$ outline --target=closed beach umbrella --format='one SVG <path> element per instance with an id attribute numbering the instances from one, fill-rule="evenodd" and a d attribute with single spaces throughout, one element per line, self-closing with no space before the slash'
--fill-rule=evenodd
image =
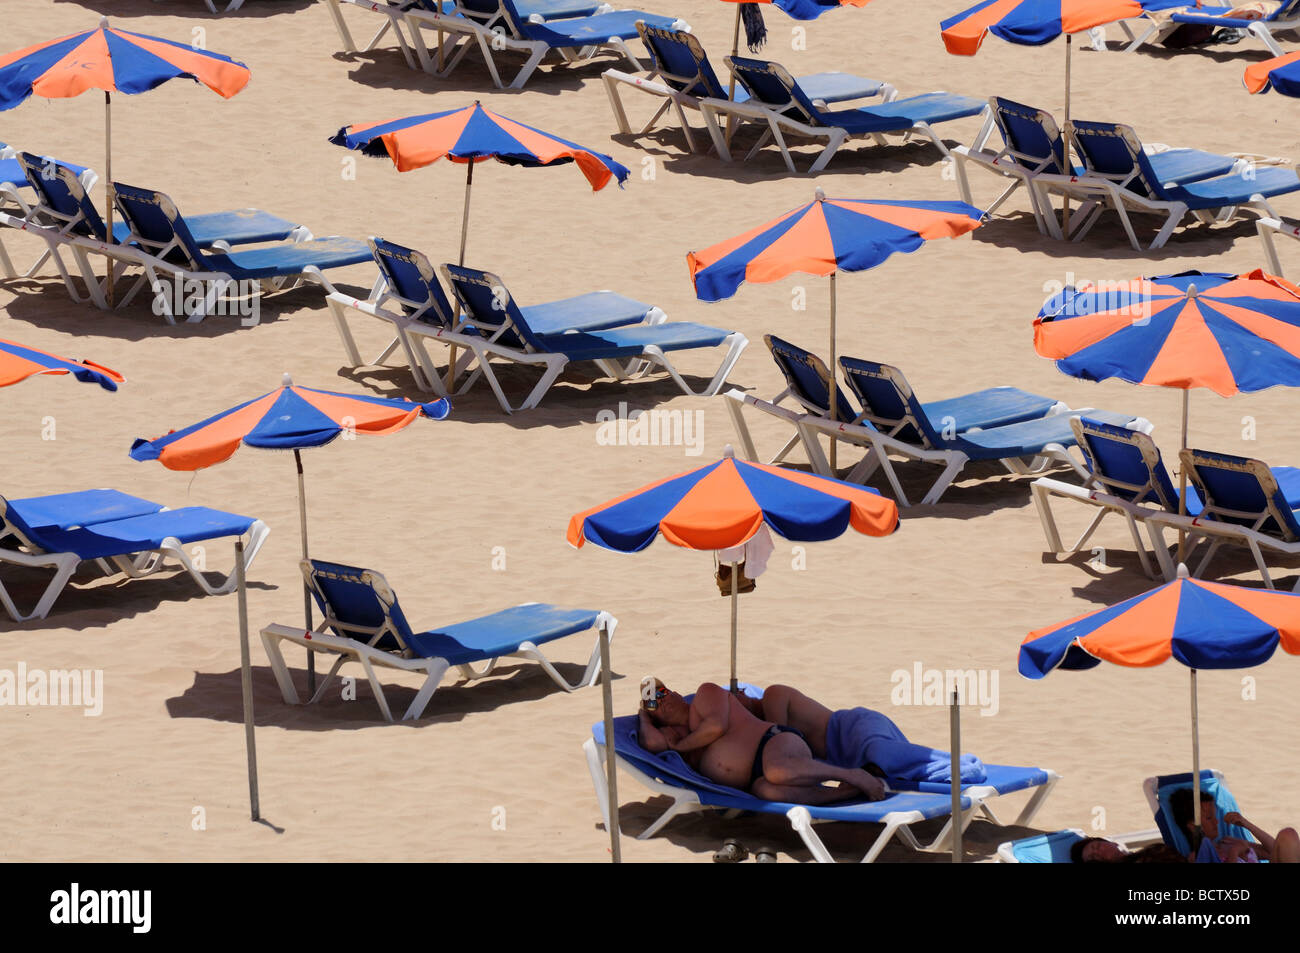
<path id="1" fill-rule="evenodd" d="M 861 271 L 873 268 L 895 253 L 916 251 L 929 239 L 958 237 L 980 226 L 983 212 L 963 202 L 847 199 L 829 199 L 819 187 L 814 201 L 743 234 L 686 256 L 698 299 L 714 302 L 733 296 L 743 282 L 772 283 L 795 273 L 830 277 L 830 368 L 836 373 L 836 277 L 839 271 Z M 830 415 L 837 417 L 837 388 L 831 388 Z M 835 440 L 831 441 L 831 465 L 835 465 Z"/>
<path id="2" fill-rule="evenodd" d="M 246 86 L 251 76 L 247 66 L 222 55 L 195 48 L 187 44 L 112 28 L 104 17 L 96 29 L 48 41 L 0 56 L 0 111 L 14 108 L 33 95 L 49 98 L 71 98 L 91 89 L 103 89 L 105 105 L 105 171 L 107 232 L 111 235 L 114 216 L 112 174 L 111 93 L 116 92 L 132 95 L 146 92 L 172 79 L 183 77 L 197 81 L 225 98 L 231 98 Z M 113 275 L 109 268 L 110 300 Z"/>
<path id="3" fill-rule="evenodd" d="M 129 454 L 138 461 L 156 460 L 169 469 L 191 472 L 228 460 L 242 445 L 273 450 L 292 450 L 297 470 L 302 559 L 308 559 L 307 515 L 301 450 L 321 446 L 345 435 L 382 435 L 397 432 L 422 417 L 437 420 L 447 417 L 451 405 L 444 399 L 422 404 L 403 400 L 332 392 L 296 386 L 286 373 L 280 388 L 180 430 L 174 430 L 155 440 L 135 440 Z M 253 791 L 254 820 L 257 816 L 252 738 L 251 675 L 248 664 L 247 621 L 243 611 L 244 589 L 240 584 L 241 636 L 246 735 L 249 747 L 250 785 Z M 312 629 L 311 596 L 304 583 L 305 629 Z M 308 652 L 309 678 L 314 689 L 314 653 Z"/>
<path id="4" fill-rule="evenodd" d="M 120 373 L 104 366 L 90 361 L 76 361 L 60 357 L 41 350 L 5 340 L 0 340 L 0 386 L 10 386 L 37 375 L 70 375 L 84 383 L 94 383 L 109 391 L 114 391 L 125 379 Z"/>
<path id="5" fill-rule="evenodd" d="M 1033 323 L 1036 353 L 1054 360 L 1060 372 L 1093 382 L 1116 378 L 1132 383 L 1183 389 L 1181 447 L 1188 448 L 1189 390 L 1204 387 L 1224 396 L 1282 386 L 1300 386 L 1300 286 L 1257 270 L 1239 275 L 1190 271 L 1174 275 L 1135 279 L 1117 286 L 1069 288 L 1048 300 Z M 1186 474 L 1180 474 L 1180 511 L 1184 505 Z"/>
<path id="6" fill-rule="evenodd" d="M 1059 624 L 1031 632 L 1020 647 L 1018 665 L 1021 676 L 1039 680 L 1057 668 L 1079 670 L 1094 668 L 1103 661 L 1130 667 L 1153 667 L 1173 659 L 1190 668 L 1194 795 L 1193 805 L 1199 803 L 1199 739 L 1196 670 L 1249 668 L 1268 661 L 1279 646 L 1286 653 L 1300 656 L 1300 595 L 1188 579 L 1185 567 L 1180 566 L 1178 579 L 1121 603 Z"/>
<path id="7" fill-rule="evenodd" d="M 645 550 L 660 535 L 671 544 L 688 549 L 716 551 L 743 547 L 765 527 L 785 539 L 798 542 L 822 541 L 837 538 L 851 529 L 868 536 L 887 536 L 899 527 L 897 505 L 874 490 L 823 477 L 767 465 L 736 460 L 729 446 L 723 460 L 655 482 L 571 517 L 566 540 L 577 549 L 589 542 L 614 551 L 629 553 Z M 608 787 L 610 794 L 611 841 L 616 861 L 619 857 L 612 700 L 607 643 L 602 661 Z M 738 563 L 731 563 L 731 689 L 736 689 Z"/>

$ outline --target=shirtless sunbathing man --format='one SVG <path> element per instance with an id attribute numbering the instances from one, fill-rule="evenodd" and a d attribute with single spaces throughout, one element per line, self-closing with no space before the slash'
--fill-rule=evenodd
<path id="1" fill-rule="evenodd" d="M 700 685 L 691 704 L 655 678 L 652 692 L 647 687 L 639 713 L 640 745 L 652 753 L 677 750 L 695 770 L 716 782 L 747 791 L 762 799 L 808 804 L 826 804 L 862 797 L 880 801 L 885 795 L 884 783 L 861 768 L 842 768 L 813 759 L 812 739 L 805 739 L 801 729 L 758 717 L 736 695 L 711 682 Z M 823 787 L 825 781 L 839 781 L 836 787 Z M 819 745 L 825 750 L 825 725 Z"/>

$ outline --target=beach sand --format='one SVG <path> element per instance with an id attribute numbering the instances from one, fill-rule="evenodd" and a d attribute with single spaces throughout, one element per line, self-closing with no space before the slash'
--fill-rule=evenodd
<path id="1" fill-rule="evenodd" d="M 0 858 L 8 860 L 266 860 L 605 861 L 609 846 L 580 747 L 602 712 L 599 688 L 564 694 L 534 665 L 507 660 L 495 676 L 467 686 L 449 678 L 417 723 L 385 725 L 362 678 L 355 699 L 294 708 L 282 703 L 256 631 L 303 617 L 293 457 L 244 447 L 227 463 L 192 475 L 129 459 L 129 447 L 276 388 L 284 371 L 304 386 L 418 398 L 406 368 L 349 369 L 320 291 L 312 286 L 265 301 L 257 327 L 227 316 L 171 328 L 142 301 L 114 314 L 72 303 L 49 268 L 37 279 L 0 282 L 0 336 L 119 369 L 129 380 L 115 395 L 46 376 L 3 392 L 1 492 L 11 498 L 105 486 L 175 505 L 205 505 L 258 516 L 273 529 L 248 583 L 263 824 L 249 823 L 241 712 L 236 598 L 204 596 L 183 572 L 127 583 L 83 573 L 44 621 L 0 625 L 0 668 L 103 670 L 103 714 L 36 706 L 0 710 L 0 736 L 13 769 L 0 776 Z M 711 307 L 695 300 L 684 256 L 772 219 L 813 197 L 958 199 L 956 182 L 932 145 L 848 146 L 821 176 L 788 175 L 775 149 L 744 165 L 691 154 L 673 127 L 634 141 L 618 136 L 599 74 L 615 61 L 540 70 L 522 93 L 495 90 L 476 56 L 444 81 L 408 69 L 388 39 L 374 53 L 345 55 L 323 2 L 252 0 L 237 15 L 210 17 L 199 0 L 8 0 L 6 50 L 93 27 L 102 12 L 124 29 L 202 44 L 249 64 L 253 82 L 229 102 L 186 80 L 113 101 L 114 178 L 167 192 L 187 214 L 250 205 L 308 224 L 317 235 L 383 236 L 448 262 L 456 257 L 465 168 L 447 163 L 400 175 L 387 161 L 357 158 L 326 141 L 340 126 L 482 103 L 506 115 L 611 154 L 633 171 L 627 186 L 593 194 L 576 168 L 522 169 L 489 162 L 476 172 L 466 263 L 498 273 L 524 303 L 606 288 L 661 306 L 671 318 L 739 329 L 751 340 L 730 381 L 766 398 L 784 386 L 761 341 L 770 331 L 825 354 L 828 282 L 804 276 L 744 288 Z M 1140 786 L 1145 776 L 1191 769 L 1188 670 L 1176 663 L 1139 671 L 1108 665 L 1031 682 L 1016 675 L 1016 650 L 1026 633 L 1147 590 L 1125 527 L 1108 519 L 1089 551 L 1064 560 L 1047 555 L 1026 479 L 975 465 L 938 505 L 905 512 L 900 531 L 885 540 L 852 535 L 796 550 L 782 539 L 755 592 L 740 599 L 740 677 L 756 684 L 787 682 L 834 707 L 882 707 L 914 740 L 947 747 L 947 709 L 890 704 L 896 671 L 982 669 L 998 675 L 997 705 L 964 709 L 963 747 L 990 762 L 1044 765 L 1063 776 L 1032 830 L 1081 827 L 1108 834 L 1152 826 Z M 620 619 L 613 652 L 615 710 L 634 711 L 640 677 L 652 672 L 678 688 L 727 677 L 729 608 L 712 581 L 712 557 L 659 542 L 635 556 L 565 545 L 571 514 L 717 457 L 735 437 L 721 400 L 686 397 L 665 377 L 624 385 L 567 376 L 535 411 L 504 417 L 485 385 L 456 400 L 451 418 L 304 453 L 313 555 L 383 571 L 421 629 L 532 600 L 605 609 Z M 899 365 L 924 400 L 1002 384 L 1149 418 L 1166 456 L 1177 457 L 1181 392 L 1119 383 L 1087 384 L 1064 376 L 1033 352 L 1031 322 L 1046 295 L 1071 279 L 1116 280 L 1194 269 L 1245 273 L 1264 262 L 1252 222 L 1183 229 L 1158 253 L 1134 253 L 1111 215 L 1080 245 L 1041 239 L 1022 195 L 971 237 L 940 241 L 839 281 L 839 351 Z M 1030 102 L 1062 116 L 1065 44 L 1026 49 L 991 38 L 973 59 L 947 55 L 936 24 L 963 4 L 883 0 L 798 25 L 769 8 L 767 55 L 799 74 L 838 68 L 891 81 L 905 96 L 937 89 Z M 1265 54 L 1250 43 L 1175 54 L 1075 51 L 1073 115 L 1133 123 L 1145 141 L 1296 157 L 1289 101 L 1245 95 L 1240 72 Z M 1269 831 L 1297 821 L 1298 764 L 1296 659 L 1281 655 L 1258 669 L 1200 674 L 1201 764 L 1223 770 L 1246 815 Z M 1278 389 L 1231 399 L 1192 393 L 1190 444 L 1284 464 L 1296 462 L 1294 394 Z M 0 139 L 103 170 L 103 101 L 92 93 L 70 100 L 33 99 L 0 117 Z M 730 821 L 696 814 L 647 841 L 623 838 L 629 862 L 707 861 L 726 836 L 774 846 L 783 862 L 811 857 L 781 816 Z M 596 414 L 626 406 L 703 415 L 699 446 L 604 446 Z M 646 0 L 646 8 L 688 19 L 719 67 L 730 46 L 733 6 L 708 0 Z M 665 804 L 620 778 L 625 833 L 640 833 Z M 997 843 L 1030 831 L 978 822 L 966 834 L 971 859 L 989 859 Z M 871 830 L 835 825 L 822 834 L 837 859 L 860 858 Z M 1225 552 L 1213 574 L 1259 586 L 1248 556 Z M 591 645 L 588 634 L 559 643 L 553 654 L 575 676 Z M 381 323 L 357 317 L 352 325 L 367 356 L 387 342 Z M 384 672 L 393 707 L 404 711 L 420 680 Z M 363 264 L 338 272 L 340 286 L 364 297 L 375 269 Z M 0 234 L 20 268 L 42 249 L 29 235 Z M 45 577 L 5 567 L 5 585 L 31 599 Z M 761 451 L 771 455 L 787 433 L 752 416 Z M 717 365 L 711 352 L 679 362 L 701 384 Z M 378 19 L 351 7 L 343 12 L 360 41 Z M 991 201 L 1001 183 L 972 171 L 977 201 Z M 948 861 L 891 845 L 882 861 Z M 977 120 L 942 127 L 949 142 L 972 140 Z M 1092 513 L 1059 505 L 1064 531 L 1082 526 Z M 909 490 L 920 492 L 935 471 L 903 466 Z M 648 116 L 652 100 L 625 95 L 633 116 Z M 205 553 L 211 568 L 229 568 L 226 546 Z M 508 386 L 532 386 L 530 372 L 504 370 Z M 1295 583 L 1295 562 L 1277 570 L 1281 587 Z"/>

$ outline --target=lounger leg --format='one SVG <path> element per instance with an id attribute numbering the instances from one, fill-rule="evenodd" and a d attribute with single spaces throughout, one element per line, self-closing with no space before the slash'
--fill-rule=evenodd
<path id="1" fill-rule="evenodd" d="M 619 82 L 608 75 L 602 75 L 603 83 L 614 114 L 619 133 L 623 135 L 632 135 L 632 130 L 618 90 Z M 649 127 L 648 125 L 641 130 L 643 134 Z M 657 117 L 662 113 L 656 113 Z"/>
<path id="2" fill-rule="evenodd" d="M 1257 21 L 1250 24 L 1247 28 L 1247 32 L 1251 33 L 1261 40 L 1268 49 L 1273 57 L 1278 57 L 1282 56 L 1284 52 L 1271 32 L 1263 22 Z"/>
<path id="3" fill-rule="evenodd" d="M 300 700 L 283 657 L 280 646 L 281 637 L 263 629 L 260 634 L 272 671 L 285 703 L 292 705 L 300 705 Z"/>
<path id="4" fill-rule="evenodd" d="M 1170 213 L 1164 225 L 1151 244 L 1150 250 L 1162 248 L 1171 236 L 1174 230 L 1187 212 L 1186 206 L 1179 203 Z M 1127 212 L 1120 211 L 1128 232 L 1136 250 L 1142 250 L 1137 242 L 1132 229 L 1128 222 Z"/>
<path id="5" fill-rule="evenodd" d="M 308 704 L 316 704 L 323 698 L 330 685 L 332 684 L 343 664 L 348 660 L 348 656 L 340 654 L 310 699 Z"/>
<path id="6" fill-rule="evenodd" d="M 1264 247 L 1265 257 L 1268 268 L 1268 273 L 1280 276 L 1282 275 L 1282 269 L 1273 236 L 1274 229 L 1266 225 L 1265 220 L 1261 219 L 1256 223 L 1257 230 Z"/>
<path id="7" fill-rule="evenodd" d="M 346 320 L 343 305 L 331 296 L 326 298 L 326 303 L 333 319 L 344 347 L 345 353 L 349 366 L 354 368 L 362 365 L 362 361 L 353 336 Z"/>
<path id="8" fill-rule="evenodd" d="M 811 815 L 805 807 L 796 806 L 787 811 L 786 815 L 792 827 L 802 840 L 818 863 L 834 863 L 834 860 L 815 831 L 813 825 Z"/>
<path id="9" fill-rule="evenodd" d="M 1048 781 L 1037 788 L 1020 813 L 1012 823 L 1017 826 L 1026 826 L 1030 824 L 1040 808 L 1060 779 L 1060 775 L 1053 771 L 1048 771 Z"/>
<path id="10" fill-rule="evenodd" d="M 942 495 L 964 467 L 968 459 L 965 454 L 955 453 L 953 457 L 947 465 L 945 469 L 922 500 L 920 505 L 937 504 Z"/>
<path id="11" fill-rule="evenodd" d="M 1164 536 L 1162 526 L 1156 521 L 1147 519 L 1147 528 L 1149 537 L 1162 574 L 1167 582 L 1173 581 L 1176 577 L 1176 568 L 1170 555 Z"/>
<path id="12" fill-rule="evenodd" d="M 11 260 L 5 248 L 2 240 L 0 240 L 0 275 L 6 279 L 13 279 L 18 277 Z"/>
<path id="13" fill-rule="evenodd" d="M 74 554 L 51 554 L 29 555 L 28 554 L 6 554 L 4 561 L 11 562 L 21 565 L 54 568 L 55 574 L 43 592 L 32 612 L 25 614 L 20 612 L 4 585 L 0 581 L 0 601 L 11 618 L 16 622 L 23 622 L 35 619 L 44 619 L 71 578 L 80 562 Z"/>
<path id="14" fill-rule="evenodd" d="M 847 135 L 843 130 L 836 129 L 831 131 L 827 145 L 819 157 L 810 168 L 810 173 L 816 173 L 824 170 L 840 146 L 846 141 Z M 792 172 L 795 171 L 784 144 L 782 144 L 783 153 L 787 156 L 787 160 Z"/>
<path id="15" fill-rule="evenodd" d="M 430 659 L 428 667 L 426 680 L 403 716 L 403 720 L 415 720 L 421 717 L 425 708 L 439 685 L 448 667 L 448 663 L 443 659 Z"/>
<path id="16" fill-rule="evenodd" d="M 380 683 L 368 658 L 363 654 L 358 659 L 363 667 L 385 720 L 391 724 L 394 720 L 381 683 Z"/>
<path id="17" fill-rule="evenodd" d="M 732 398 L 729 392 L 725 405 L 733 424 L 733 428 L 741 445 L 741 455 L 744 460 L 757 461 L 758 457 L 751 433 L 743 416 L 743 400 Z"/>
<path id="18" fill-rule="evenodd" d="M 524 85 L 544 59 L 549 50 L 544 44 L 538 44 L 533 50 L 531 54 L 510 85 L 510 89 L 522 89 Z"/>
<path id="19" fill-rule="evenodd" d="M 346 52 L 353 53 L 357 52 L 355 44 L 341 12 L 339 0 L 326 0 L 326 6 L 330 12 Z"/>

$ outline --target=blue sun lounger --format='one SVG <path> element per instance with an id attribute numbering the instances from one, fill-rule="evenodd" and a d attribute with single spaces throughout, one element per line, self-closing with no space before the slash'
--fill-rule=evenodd
<path id="1" fill-rule="evenodd" d="M 389 583 L 379 572 L 314 559 L 301 562 L 303 576 L 324 617 L 315 631 L 272 623 L 260 635 L 285 703 L 300 704 L 298 694 L 281 652 L 281 641 L 290 641 L 312 651 L 338 657 L 308 704 L 316 702 L 325 694 L 344 662 L 355 661 L 363 667 L 385 721 L 394 721 L 383 687 L 374 670 L 379 666 L 425 675 L 425 681 L 403 716 L 403 720 L 419 719 L 448 669 L 454 665 L 467 682 L 491 675 L 501 657 L 535 660 L 555 683 L 568 692 L 593 684 L 600 673 L 599 637 L 579 681 L 569 684 L 538 647 L 570 635 L 597 628 L 612 640 L 618 620 L 600 610 L 570 609 L 542 603 L 526 603 L 471 620 L 421 632 L 412 630 Z M 481 671 L 472 667 L 478 662 L 488 663 Z"/>
<path id="2" fill-rule="evenodd" d="M 404 12 L 411 26 L 422 68 L 441 76 L 451 71 L 472 47 L 480 51 L 494 83 L 499 88 L 521 89 L 549 54 L 557 52 L 566 63 L 584 61 L 605 50 L 624 58 L 634 71 L 642 68 L 625 43 L 637 36 L 636 21 L 642 20 L 656 27 L 690 29 L 683 21 L 635 10 L 615 10 L 604 3 L 588 14 L 574 15 L 588 7 L 552 0 L 539 4 L 522 0 L 458 0 L 452 13 L 415 5 Z M 525 54 L 526 59 L 509 85 L 502 80 L 496 54 L 502 52 Z M 435 52 L 423 43 L 420 29 L 441 31 L 449 36 Z"/>
<path id="3" fill-rule="evenodd" d="M 1131 52 L 1148 43 L 1153 44 L 1161 42 L 1175 30 L 1184 25 L 1208 26 L 1218 29 L 1238 29 L 1256 37 L 1265 45 L 1273 56 L 1281 56 L 1284 52 L 1277 40 L 1276 33 L 1300 28 L 1300 0 L 1280 0 L 1278 6 L 1261 18 L 1255 19 L 1232 15 L 1239 5 L 1230 2 L 1213 5 L 1202 5 L 1196 10 L 1191 0 L 1179 2 L 1164 0 L 1162 4 L 1154 5 L 1157 10 L 1187 7 L 1161 19 L 1146 17 L 1149 26 L 1140 34 L 1135 34 L 1125 21 L 1122 26 L 1131 41 L 1125 50 Z M 1150 9 L 1153 5 L 1148 3 L 1143 6 Z"/>
<path id="4" fill-rule="evenodd" d="M 1186 531 L 1190 542 L 1206 541 L 1206 552 L 1194 569 L 1193 576 L 1202 574 L 1222 544 L 1248 547 L 1268 589 L 1275 587 L 1264 559 L 1263 549 L 1289 556 L 1300 554 L 1300 469 L 1289 467 L 1270 467 L 1261 460 L 1192 449 L 1179 452 L 1182 466 L 1190 482 L 1187 514 L 1179 516 L 1176 509 L 1150 517 L 1147 526 L 1164 574 L 1169 581 L 1176 577 L 1176 567 L 1165 542 L 1164 530 Z M 1300 591 L 1300 578 L 1293 589 Z"/>
<path id="5" fill-rule="evenodd" d="M 443 275 L 461 306 L 465 318 L 455 331 L 436 335 L 441 341 L 470 349 L 477 362 L 471 377 L 485 376 L 504 411 L 534 408 L 569 363 L 592 362 L 605 374 L 618 380 L 644 376 L 656 366 L 664 368 L 685 394 L 708 396 L 716 395 L 748 341 L 742 333 L 688 322 L 672 322 L 560 333 L 535 329 L 529 316 L 513 301 L 500 278 L 484 271 L 447 264 L 442 266 Z M 725 346 L 726 354 L 710 382 L 698 391 L 687 384 L 668 357 L 670 352 Z M 490 364 L 492 358 L 543 367 L 543 376 L 517 408 L 512 408 Z M 611 299 L 609 307 L 627 316 L 650 306 L 624 298 L 622 304 Z M 560 323 L 571 319 L 544 305 L 538 315 Z"/>
<path id="6" fill-rule="evenodd" d="M 29 181 L 24 163 L 13 147 L 0 142 L 0 224 L 24 231 L 33 225 L 34 208 L 39 208 L 39 197 Z M 98 180 L 97 174 L 88 168 L 67 163 L 61 163 L 76 176 L 81 187 L 88 191 Z M 7 278 L 20 277 L 2 244 L 0 240 L 0 277 Z M 52 255 L 49 247 L 21 276 L 25 278 L 33 276 Z"/>
<path id="7" fill-rule="evenodd" d="M 1149 435 L 1084 416 L 1071 422 L 1087 473 L 1082 487 L 1045 477 L 1035 481 L 1031 491 L 1047 541 L 1048 551 L 1054 554 L 1079 552 L 1089 541 L 1107 514 L 1119 513 L 1125 520 L 1143 570 L 1149 577 L 1156 577 L 1138 527 L 1144 526 L 1160 568 L 1167 579 L 1175 579 L 1176 571 L 1165 546 L 1162 529 L 1179 523 L 1179 495 L 1158 448 Z M 1270 469 L 1257 461 L 1242 461 L 1256 465 L 1233 472 L 1230 487 L 1253 486 L 1257 492 L 1261 479 L 1271 480 L 1287 513 L 1300 505 L 1300 469 L 1283 467 Z M 1094 505 L 1100 509 L 1074 544 L 1064 549 L 1051 503 L 1053 496 Z M 1184 522 L 1193 527 L 1214 516 L 1205 512 L 1204 499 L 1194 478 L 1187 488 Z M 1247 546 L 1255 530 L 1226 524 L 1210 526 L 1212 531 L 1226 534 L 1219 541 L 1234 539 Z M 1213 553 L 1214 542 L 1198 566 L 1196 575 L 1203 571 Z M 1283 542 L 1280 537 L 1270 539 L 1271 545 Z M 1257 513 L 1248 522 L 1256 522 L 1261 514 Z"/>
<path id="8" fill-rule="evenodd" d="M 910 505 L 889 460 L 890 454 L 945 467 L 922 501 L 922 505 L 936 503 L 969 461 L 998 461 L 1015 474 L 1035 473 L 1054 465 L 1068 465 L 1081 475 L 1086 472 L 1067 450 L 1077 443 L 1069 421 L 1072 415 L 1084 412 L 1111 424 L 1150 432 L 1151 423 L 1131 415 L 1089 409 L 1069 410 L 1046 398 L 1011 388 L 993 388 L 963 397 L 921 405 L 899 369 L 876 362 L 846 357 L 839 360 L 847 384 L 863 410 L 852 425 L 819 420 L 809 415 L 799 422 L 801 427 L 814 429 L 866 447 L 868 455 L 849 475 L 856 480 L 866 480 L 878 465 L 883 468 L 902 506 Z M 830 470 L 823 457 L 812 462 L 820 474 Z"/>
<path id="9" fill-rule="evenodd" d="M 972 163 L 1014 180 L 984 212 L 990 216 L 1020 186 L 1026 186 L 1040 232 L 1061 240 L 1063 234 L 1051 205 L 1049 194 L 1064 194 L 1095 203 L 1095 190 L 1079 190 L 1077 179 L 1087 174 L 1087 169 L 1066 160 L 1065 138 L 1052 116 L 1043 110 L 994 96 L 990 101 L 993 119 L 1003 138 L 1004 148 L 997 152 L 960 146 L 953 150 L 959 187 L 963 200 L 973 204 L 965 164 Z M 1238 166 L 1239 158 L 1185 148 L 1176 148 L 1145 154 L 1154 179 L 1165 184 L 1180 184 L 1228 174 Z"/>
<path id="10" fill-rule="evenodd" d="M 1192 850 L 1186 832 L 1178 828 L 1170 801 L 1177 790 L 1192 788 L 1192 772 L 1150 777 L 1144 781 L 1143 789 L 1162 838 L 1166 844 L 1185 856 Z M 1200 788 L 1211 795 L 1215 802 L 1220 834 L 1255 843 L 1257 839 L 1244 828 L 1223 823 L 1225 813 L 1241 811 L 1228 786 L 1222 772 L 1212 769 L 1202 769 L 1200 773 Z"/>
<path id="11" fill-rule="evenodd" d="M 884 825 L 884 829 L 870 844 L 862 862 L 873 862 L 896 834 L 911 848 L 920 851 L 938 851 L 950 849 L 953 801 L 950 794 L 907 792 L 893 793 L 882 801 L 854 801 L 836 805 L 816 806 L 761 800 L 744 791 L 718 784 L 693 770 L 675 751 L 655 755 L 641 747 L 637 740 L 637 716 L 614 718 L 615 754 L 621 769 L 655 794 L 671 798 L 671 804 L 637 839 L 649 839 L 679 814 L 709 810 L 738 811 L 784 815 L 818 862 L 834 862 L 814 828 L 813 821 L 836 821 Z M 592 737 L 584 743 L 584 751 L 607 830 L 609 826 L 604 725 L 598 722 L 592 729 Z M 911 825 L 943 817 L 948 820 L 929 844 L 923 844 L 911 829 Z M 960 799 L 962 830 L 970 823 L 978 799 L 965 795 Z"/>
<path id="12" fill-rule="evenodd" d="M 187 315 L 189 323 L 199 322 L 236 283 L 256 284 L 262 294 L 288 290 L 308 281 L 321 285 L 327 294 L 336 290 L 322 272 L 371 260 L 370 248 L 364 242 L 342 237 L 315 238 L 251 249 L 223 250 L 216 246 L 205 249 L 170 197 L 156 191 L 114 183 L 115 204 L 131 230 L 132 242 L 148 252 L 141 264 L 169 323 L 174 323 L 173 309 L 162 275 L 181 281 L 202 283 L 206 290 L 197 310 Z"/>
<path id="13" fill-rule="evenodd" d="M 392 323 L 397 336 L 371 365 L 380 365 L 399 344 L 403 347 L 419 388 L 449 397 L 424 343 L 428 339 L 445 340 L 444 334 L 459 330 L 459 311 L 449 303 L 432 263 L 421 252 L 372 236 L 369 247 L 379 268 L 379 278 L 367 302 L 336 292 L 326 298 L 352 367 L 363 365 L 346 320 L 346 311 L 353 310 Z M 597 331 L 619 327 L 662 324 L 667 318 L 660 308 L 606 290 L 519 308 L 531 329 L 540 334 L 561 334 L 576 331 Z M 473 363 L 472 351 L 463 359 L 465 364 Z M 471 379 L 458 392 L 462 392 L 473 383 Z"/>
<path id="14" fill-rule="evenodd" d="M 184 548 L 191 544 L 246 536 L 245 568 L 251 566 L 269 531 L 261 520 L 201 507 L 167 510 L 163 505 L 112 490 L 100 489 L 13 500 L 0 499 L 0 563 L 52 569 L 56 572 L 30 613 L 21 613 L 5 586 L 0 582 L 0 602 L 16 622 L 45 617 L 82 562 L 94 560 L 107 575 L 119 571 L 134 579 L 162 570 L 169 558 L 178 562 L 207 594 L 229 593 L 236 583 L 234 571 L 214 586 L 203 576 L 202 561 L 195 563 Z"/>
<path id="15" fill-rule="evenodd" d="M 749 97 L 743 87 L 736 87 L 731 97 L 729 87 L 720 82 L 698 37 L 686 31 L 653 27 L 640 20 L 636 27 L 651 58 L 649 76 L 634 75 L 615 69 L 606 70 L 602 77 L 621 135 L 640 136 L 648 133 L 670 108 L 674 109 L 691 152 L 697 152 L 694 132 L 686 117 L 685 109 L 700 111 L 703 100 L 745 102 Z M 798 76 L 798 85 L 810 99 L 829 103 L 880 97 L 883 103 L 896 99 L 896 90 L 890 84 L 837 71 Z M 619 93 L 620 86 L 629 86 L 664 100 L 650 119 L 636 132 L 631 127 Z M 737 115 L 738 120 L 745 121 L 754 117 Z"/>
<path id="16" fill-rule="evenodd" d="M 943 92 L 935 92 L 862 107 L 837 110 L 824 109 L 785 68 L 773 62 L 741 57 L 727 57 L 724 61 L 749 96 L 743 103 L 711 100 L 700 105 L 717 153 L 725 161 L 731 161 L 731 154 L 719 117 L 729 115 L 766 123 L 769 129 L 745 158 L 752 158 L 769 140 L 777 143 L 789 172 L 797 171 L 786 142 L 786 136 L 826 140 L 826 146 L 810 168 L 812 174 L 823 170 L 846 139 L 868 135 L 881 144 L 886 134 L 917 135 L 929 138 L 946 158 L 950 151 L 932 127 L 936 124 L 980 115 L 986 118 L 975 143 L 981 147 L 991 131 L 987 101 Z"/>
<path id="17" fill-rule="evenodd" d="M 1091 201 L 1090 207 L 1081 210 L 1082 221 L 1077 228 L 1071 223 L 1072 240 L 1081 240 L 1108 207 L 1117 213 L 1134 250 L 1143 250 L 1130 219 L 1130 211 L 1165 215 L 1164 222 L 1149 248 L 1162 248 L 1184 217 L 1190 213 L 1206 223 L 1230 221 L 1241 207 L 1250 207 L 1271 218 L 1279 217 L 1266 200 L 1300 190 L 1300 180 L 1294 168 L 1254 164 L 1247 156 L 1232 173 L 1206 178 L 1172 180 L 1168 171 L 1156 169 L 1132 126 L 1079 120 L 1072 123 L 1074 145 L 1084 164 L 1085 172 L 1072 187 Z"/>

